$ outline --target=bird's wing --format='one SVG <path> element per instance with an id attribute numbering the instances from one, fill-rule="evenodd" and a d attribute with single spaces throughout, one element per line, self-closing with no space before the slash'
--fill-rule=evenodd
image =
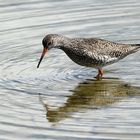
<path id="1" fill-rule="evenodd" d="M 81 49 L 84 55 L 86 55 L 86 57 L 92 58 L 105 63 L 108 63 L 117 61 L 123 58 L 132 53 L 136 52 L 136 51 L 138 47 L 138 46 L 127 45 L 125 44 L 120 44 L 116 43 L 101 39 L 92 38 L 90 39 L 84 39 L 82 45 Z"/>
<path id="2" fill-rule="evenodd" d="M 107 63 L 117 61 L 120 57 L 124 55 L 124 51 L 120 51 L 122 50 L 122 45 L 104 40 L 100 39 L 95 39 L 95 38 L 93 39 L 85 39 L 83 43 L 82 44 L 81 50 L 83 54 L 84 55 L 89 58 L 95 59 L 102 62 Z"/>
<path id="3" fill-rule="evenodd" d="M 98 63 L 102 63 L 107 64 L 108 63 L 117 61 L 119 59 L 115 56 L 104 53 L 94 52 L 88 51 L 84 51 L 84 54 L 85 58 L 93 59 L 94 60 L 98 61 Z"/>

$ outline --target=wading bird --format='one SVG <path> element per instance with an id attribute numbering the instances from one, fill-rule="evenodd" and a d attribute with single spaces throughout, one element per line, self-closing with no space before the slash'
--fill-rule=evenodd
<path id="1" fill-rule="evenodd" d="M 109 41 L 97 38 L 69 38 L 61 35 L 55 34 L 47 34 L 42 41 L 43 46 L 44 48 L 41 57 L 37 66 L 37 68 L 38 68 L 43 58 L 47 51 L 51 49 L 51 48 L 55 48 L 63 50 L 68 56 L 68 57 L 76 63 L 83 66 L 92 67 L 96 69 L 98 69 L 98 73 L 96 77 L 97 78 L 101 78 L 103 75 L 103 67 L 114 63 L 122 59 L 130 54 L 137 52 L 139 49 L 140 51 L 140 44 L 124 44 L 116 43 Z"/>

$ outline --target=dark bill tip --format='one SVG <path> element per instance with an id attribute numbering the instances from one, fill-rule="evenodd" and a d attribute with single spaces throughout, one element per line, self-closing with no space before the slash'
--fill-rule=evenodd
<path id="1" fill-rule="evenodd" d="M 45 55 L 48 50 L 49 49 L 44 48 L 42 54 L 38 63 L 37 67 L 38 69 Z"/>

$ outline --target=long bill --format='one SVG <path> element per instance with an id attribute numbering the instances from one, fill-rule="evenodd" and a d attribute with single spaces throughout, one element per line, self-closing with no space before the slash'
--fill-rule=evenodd
<path id="1" fill-rule="evenodd" d="M 39 68 L 41 62 L 48 50 L 47 48 L 44 48 L 42 54 L 38 63 L 37 68 Z"/>

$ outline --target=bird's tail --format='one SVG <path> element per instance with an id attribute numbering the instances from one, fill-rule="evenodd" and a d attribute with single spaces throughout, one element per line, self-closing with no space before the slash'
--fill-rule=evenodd
<path id="1" fill-rule="evenodd" d="M 136 52 L 140 50 L 140 44 L 131 44 L 131 46 L 136 47 L 132 50 L 132 54 L 134 52 Z"/>
<path id="2" fill-rule="evenodd" d="M 140 48 L 140 44 L 132 44 L 132 46 L 139 46 Z"/>

